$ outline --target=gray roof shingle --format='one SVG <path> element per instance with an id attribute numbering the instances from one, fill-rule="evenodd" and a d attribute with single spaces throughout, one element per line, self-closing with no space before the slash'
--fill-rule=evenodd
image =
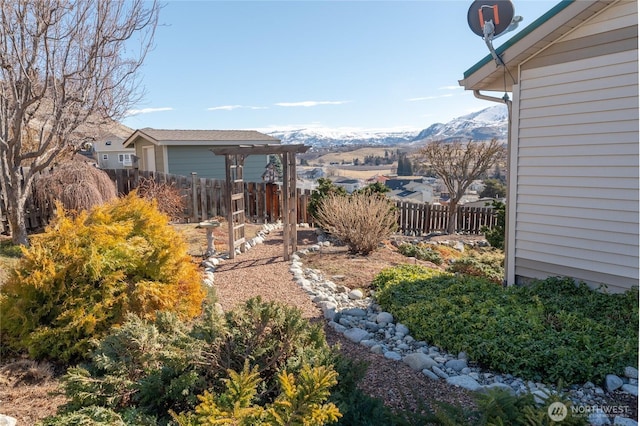
<path id="1" fill-rule="evenodd" d="M 163 129 L 143 128 L 138 131 L 157 141 L 254 141 L 279 142 L 279 140 L 271 136 L 252 130 L 169 130 Z"/>

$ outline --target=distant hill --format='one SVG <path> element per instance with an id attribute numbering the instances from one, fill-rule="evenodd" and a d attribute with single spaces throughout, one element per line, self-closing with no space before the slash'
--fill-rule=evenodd
<path id="1" fill-rule="evenodd" d="M 463 116 L 456 118 L 445 124 L 437 123 L 423 130 L 415 137 L 414 141 L 433 140 L 453 140 L 457 139 L 483 141 L 494 139 L 503 140 L 507 140 L 508 124 L 508 114 L 507 107 L 503 105 L 497 105 Z"/>
<path id="2" fill-rule="evenodd" d="M 303 144 L 320 148 L 345 147 L 361 145 L 378 146 L 410 145 L 416 143 L 433 140 L 457 140 L 455 139 L 486 141 L 494 138 L 507 141 L 508 121 L 507 106 L 497 105 L 463 116 L 454 119 L 447 123 L 435 123 L 421 131 L 391 132 L 361 131 L 341 131 L 329 129 L 301 129 L 269 132 L 268 134 L 281 140 L 283 144 Z"/>

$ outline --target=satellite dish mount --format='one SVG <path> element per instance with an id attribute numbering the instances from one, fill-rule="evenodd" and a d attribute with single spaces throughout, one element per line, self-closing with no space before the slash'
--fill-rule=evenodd
<path id="1" fill-rule="evenodd" d="M 522 17 L 518 16 L 514 16 L 514 8 L 511 0 L 475 0 L 471 5 L 469 9 L 467 18 L 469 26 L 473 32 L 483 38 L 492 56 L 498 65 L 506 66 L 502 59 L 496 52 L 493 46 L 493 40 L 499 36 L 516 28 Z"/>

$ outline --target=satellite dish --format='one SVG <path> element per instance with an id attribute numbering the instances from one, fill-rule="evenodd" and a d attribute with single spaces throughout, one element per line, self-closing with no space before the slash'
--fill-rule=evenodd
<path id="1" fill-rule="evenodd" d="M 475 0 L 471 5 L 468 11 L 467 18 L 469 26 L 474 33 L 484 38 L 487 34 L 488 29 L 493 30 L 490 32 L 491 38 L 495 38 L 507 30 L 514 19 L 514 6 L 510 0 Z"/>
<path id="2" fill-rule="evenodd" d="M 522 16 L 514 16 L 514 8 L 511 0 L 475 0 L 471 5 L 468 11 L 467 18 L 469 26 L 474 33 L 482 37 L 487 45 L 494 59 L 498 65 L 505 65 L 501 58 L 496 52 L 492 43 L 493 39 L 503 34 L 516 28 L 522 20 Z"/>

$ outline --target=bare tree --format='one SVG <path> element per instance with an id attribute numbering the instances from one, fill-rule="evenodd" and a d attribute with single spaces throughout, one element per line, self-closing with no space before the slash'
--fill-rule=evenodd
<path id="1" fill-rule="evenodd" d="M 0 183 L 13 240 L 17 244 L 28 245 L 24 208 L 36 175 L 53 164 L 55 158 L 64 152 L 73 151 L 92 138 L 101 124 L 120 119 L 139 99 L 137 72 L 151 46 L 158 18 L 159 8 L 158 3 L 138 0 L 0 0 Z"/>
<path id="2" fill-rule="evenodd" d="M 450 235 L 455 232 L 457 207 L 460 200 L 473 181 L 478 179 L 491 167 L 498 161 L 504 157 L 506 151 L 501 143 L 494 139 L 488 143 L 478 142 L 469 142 L 465 144 L 459 141 L 453 142 L 433 141 L 419 151 L 425 160 L 438 177 L 442 179 L 450 195 L 449 206 L 449 219 L 447 231 Z"/>

